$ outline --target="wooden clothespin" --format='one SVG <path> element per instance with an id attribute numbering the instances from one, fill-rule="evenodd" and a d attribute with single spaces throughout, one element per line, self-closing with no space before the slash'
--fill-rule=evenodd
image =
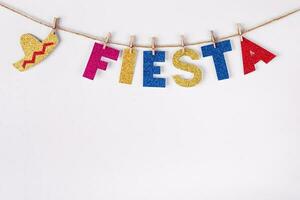
<path id="1" fill-rule="evenodd" d="M 211 31 L 211 41 L 213 44 L 214 48 L 216 48 L 216 43 L 217 41 L 213 31 Z"/>
<path id="2" fill-rule="evenodd" d="M 129 47 L 130 49 L 130 53 L 134 52 L 133 51 L 135 39 L 135 36 L 133 35 L 131 36 L 130 37 Z"/>
<path id="3" fill-rule="evenodd" d="M 181 41 L 182 53 L 186 52 L 185 51 L 185 44 L 184 35 L 181 35 Z"/>
<path id="4" fill-rule="evenodd" d="M 111 35 L 110 31 L 105 38 L 104 44 L 103 45 L 103 49 L 105 49 L 107 45 L 110 41 Z"/>
<path id="5" fill-rule="evenodd" d="M 56 17 L 54 17 L 53 22 L 52 28 L 55 35 L 56 31 L 57 33 L 58 23 L 60 18 Z"/>
<path id="6" fill-rule="evenodd" d="M 243 28 L 241 24 L 237 24 L 237 28 L 238 34 L 240 38 L 240 41 L 243 41 Z"/>
<path id="7" fill-rule="evenodd" d="M 156 37 L 152 37 L 152 43 L 151 47 L 152 51 L 152 55 L 155 55 L 156 45 Z"/>

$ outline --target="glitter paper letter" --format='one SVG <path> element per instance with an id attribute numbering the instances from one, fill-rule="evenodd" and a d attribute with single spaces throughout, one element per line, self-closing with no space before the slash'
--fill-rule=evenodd
<path id="1" fill-rule="evenodd" d="M 213 44 L 208 45 L 201 48 L 202 49 L 202 53 L 204 57 L 212 56 L 213 58 L 218 79 L 218 80 L 222 80 L 230 78 L 229 77 L 228 71 L 225 59 L 224 53 L 232 50 L 230 40 L 226 40 L 226 41 L 219 42 L 214 45 L 216 45 L 216 49 Z"/>
<path id="2" fill-rule="evenodd" d="M 119 79 L 120 84 L 121 83 L 128 84 L 132 84 L 136 62 L 137 54 L 137 50 L 133 48 L 131 53 L 129 48 L 123 51 L 122 64 L 121 71 Z"/>
<path id="3" fill-rule="evenodd" d="M 98 69 L 104 70 L 108 69 L 107 68 L 108 63 L 104 61 L 101 60 L 102 57 L 105 57 L 113 60 L 117 60 L 119 55 L 119 50 L 107 46 L 104 48 L 103 44 L 95 43 L 93 49 L 86 67 L 84 72 L 83 77 L 93 80 L 95 76 Z"/>
<path id="4" fill-rule="evenodd" d="M 186 79 L 179 75 L 172 76 L 177 84 L 183 87 L 192 87 L 196 85 L 201 81 L 202 77 L 202 71 L 196 65 L 187 63 L 180 60 L 181 58 L 182 57 L 187 56 L 191 58 L 192 60 L 196 60 L 200 59 L 200 57 L 199 53 L 191 49 L 185 48 L 184 51 L 181 49 L 177 51 L 176 51 L 173 57 L 173 64 L 176 68 L 189 72 L 193 74 L 193 78 L 189 79 Z"/>
<path id="5" fill-rule="evenodd" d="M 244 74 L 247 74 L 252 72 L 256 70 L 255 65 L 256 64 L 261 60 L 267 64 L 268 63 L 277 56 L 258 45 L 243 37 L 241 43 L 242 54 L 244 70 Z"/>
<path id="6" fill-rule="evenodd" d="M 157 78 L 152 75 L 159 74 L 160 74 L 160 67 L 153 64 L 156 62 L 164 62 L 165 60 L 165 51 L 155 51 L 155 53 L 153 56 L 152 51 L 144 51 L 143 54 L 144 65 L 143 66 L 143 86 L 146 87 L 164 87 L 166 86 L 166 82 L 165 78 Z"/>

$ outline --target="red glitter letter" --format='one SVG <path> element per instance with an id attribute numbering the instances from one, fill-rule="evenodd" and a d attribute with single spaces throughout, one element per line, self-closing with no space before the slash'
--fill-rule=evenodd
<path id="1" fill-rule="evenodd" d="M 243 39 L 241 43 L 242 54 L 244 69 L 244 74 L 247 74 L 252 72 L 255 71 L 255 64 L 262 60 L 264 62 L 267 64 L 268 63 L 274 58 L 277 56 L 275 55 L 263 48 L 247 39 L 243 37 L 242 39 Z"/>

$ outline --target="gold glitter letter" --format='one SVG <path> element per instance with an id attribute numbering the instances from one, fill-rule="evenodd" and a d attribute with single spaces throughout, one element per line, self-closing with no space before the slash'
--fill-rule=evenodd
<path id="1" fill-rule="evenodd" d="M 184 56 L 189 56 L 192 60 L 196 60 L 200 59 L 200 57 L 199 53 L 191 49 L 185 48 L 184 51 L 181 49 L 176 52 L 175 53 L 173 57 L 173 64 L 176 68 L 189 72 L 193 73 L 194 75 L 192 79 L 186 79 L 181 77 L 183 76 L 177 75 L 173 76 L 174 79 L 177 84 L 184 87 L 192 87 L 198 84 L 202 79 L 202 71 L 196 65 L 190 64 L 180 61 L 180 58 Z"/>
<path id="2" fill-rule="evenodd" d="M 131 53 L 129 47 L 128 49 L 124 49 L 122 61 L 122 65 L 121 70 L 119 81 L 121 83 L 128 84 L 132 84 L 132 83 L 134 72 L 136 62 L 137 54 L 137 50 L 133 48 Z"/>

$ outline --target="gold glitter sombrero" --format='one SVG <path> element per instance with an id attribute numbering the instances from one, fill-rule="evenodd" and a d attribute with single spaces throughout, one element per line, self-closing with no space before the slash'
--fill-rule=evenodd
<path id="1" fill-rule="evenodd" d="M 13 65 L 20 71 L 24 71 L 33 66 L 41 62 L 54 50 L 57 45 L 59 41 L 58 37 L 55 31 L 52 31 L 48 36 L 47 38 L 42 41 L 41 41 L 33 35 L 31 34 L 25 34 L 21 36 L 21 38 L 20 43 L 25 55 L 25 57 Z"/>

